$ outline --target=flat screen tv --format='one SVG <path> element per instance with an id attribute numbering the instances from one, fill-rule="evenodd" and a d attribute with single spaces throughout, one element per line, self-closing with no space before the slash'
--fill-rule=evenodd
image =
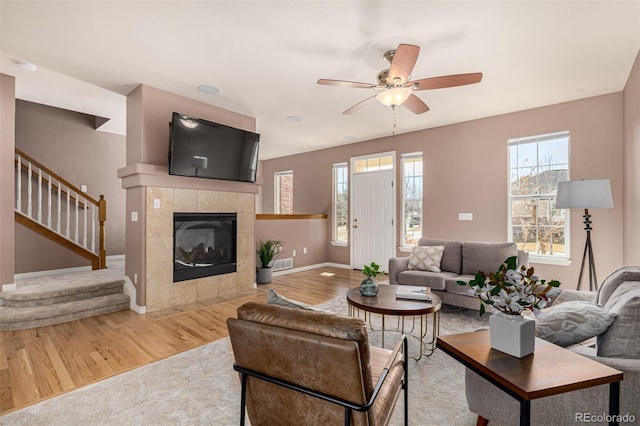
<path id="1" fill-rule="evenodd" d="M 183 176 L 248 182 L 255 182 L 258 162 L 259 134 L 216 123 L 174 112 L 172 118 L 170 136 L 169 163 L 169 174 Z"/>

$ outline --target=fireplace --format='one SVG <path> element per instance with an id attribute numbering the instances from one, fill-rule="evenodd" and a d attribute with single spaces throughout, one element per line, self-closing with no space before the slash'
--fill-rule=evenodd
<path id="1" fill-rule="evenodd" d="M 237 213 L 174 213 L 174 261 L 173 282 L 177 282 L 210 276 L 236 272 L 236 237 Z"/>

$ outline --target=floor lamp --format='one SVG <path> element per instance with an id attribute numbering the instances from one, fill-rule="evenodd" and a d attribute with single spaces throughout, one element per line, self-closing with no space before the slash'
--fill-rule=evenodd
<path id="1" fill-rule="evenodd" d="M 558 183 L 556 201 L 556 208 L 561 209 L 584 209 L 584 222 L 586 234 L 586 241 L 582 261 L 577 289 L 580 289 L 585 263 L 588 256 L 589 270 L 589 290 L 593 291 L 598 289 L 598 283 L 590 234 L 592 230 L 591 223 L 591 216 L 589 212 L 589 208 L 613 208 L 613 202 L 609 178 L 590 180 L 567 181 Z"/>

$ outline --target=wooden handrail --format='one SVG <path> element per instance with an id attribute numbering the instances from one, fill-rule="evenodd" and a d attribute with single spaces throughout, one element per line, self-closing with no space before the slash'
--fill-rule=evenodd
<path id="1" fill-rule="evenodd" d="M 279 220 L 300 219 L 326 219 L 328 214 L 256 214 L 256 220 Z"/>

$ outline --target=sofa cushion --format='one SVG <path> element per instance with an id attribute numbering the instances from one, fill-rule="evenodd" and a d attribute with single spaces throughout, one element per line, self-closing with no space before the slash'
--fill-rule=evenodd
<path id="1" fill-rule="evenodd" d="M 458 280 L 468 282 L 476 277 L 472 275 L 461 275 L 456 277 L 445 279 L 445 290 L 450 293 L 457 294 L 465 295 L 469 295 L 468 290 L 471 288 L 467 286 L 462 286 L 457 284 Z"/>
<path id="2" fill-rule="evenodd" d="M 570 346 L 604 333 L 615 320 L 616 314 L 591 302 L 581 301 L 571 301 L 555 305 L 544 311 L 544 316 L 536 317 L 536 336 L 563 347 Z"/>
<path id="3" fill-rule="evenodd" d="M 462 246 L 462 274 L 469 275 L 474 275 L 480 271 L 487 273 L 496 272 L 502 263 L 508 258 L 512 256 L 517 256 L 518 252 L 516 244 L 507 242 L 499 243 L 475 242 L 464 242 Z"/>
<path id="4" fill-rule="evenodd" d="M 452 278 L 456 276 L 456 274 L 448 272 L 442 272 L 438 273 L 425 271 L 409 270 L 400 273 L 398 277 L 399 284 L 404 285 L 424 286 L 436 290 L 445 290 L 445 278 Z"/>
<path id="5" fill-rule="evenodd" d="M 412 250 L 409 260 L 408 269 L 436 272 L 441 272 L 440 266 L 443 253 L 445 246 L 415 246 Z"/>
<path id="6" fill-rule="evenodd" d="M 605 308 L 616 314 L 615 320 L 608 329 L 607 332 L 599 336 L 597 340 L 597 354 L 602 357 L 623 358 L 640 359 L 640 340 L 638 324 L 640 321 L 640 281 L 628 281 L 619 285 L 604 305 Z"/>
<path id="7" fill-rule="evenodd" d="M 443 240 L 427 238 L 421 238 L 418 243 L 419 246 L 445 246 L 441 260 L 440 269 L 447 272 L 452 272 L 460 275 L 462 266 L 462 242 L 450 240 Z"/>

